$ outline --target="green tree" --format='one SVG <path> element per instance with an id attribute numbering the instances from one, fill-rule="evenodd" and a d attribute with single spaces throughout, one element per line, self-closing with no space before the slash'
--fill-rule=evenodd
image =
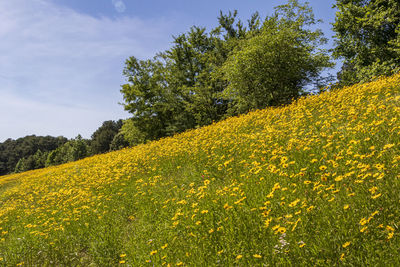
<path id="1" fill-rule="evenodd" d="M 36 153 L 27 157 L 21 158 L 16 164 L 14 172 L 18 173 L 21 172 L 37 169 L 46 167 L 45 166 L 46 160 L 48 156 L 49 152 L 43 152 L 39 149 Z"/>
<path id="2" fill-rule="evenodd" d="M 97 154 L 104 153 L 110 151 L 110 146 L 116 134 L 117 135 L 119 131 L 119 130 L 122 126 L 122 120 L 116 121 L 109 120 L 109 121 L 102 122 L 104 123 L 92 134 L 91 144 L 90 145 L 90 149 L 92 154 Z"/>
<path id="3" fill-rule="evenodd" d="M 50 166 L 57 165 L 82 159 L 89 156 L 89 147 L 88 140 L 83 139 L 79 134 L 76 138 L 70 140 L 66 143 L 54 150 L 49 153 L 46 159 L 45 166 Z"/>
<path id="4" fill-rule="evenodd" d="M 115 135 L 110 145 L 110 150 L 113 151 L 119 150 L 129 146 L 129 142 L 125 139 L 124 135 L 120 132 L 119 133 Z"/>
<path id="5" fill-rule="evenodd" d="M 229 113 L 234 114 L 246 112 L 252 109 L 258 109 L 270 106 L 289 103 L 292 99 L 297 98 L 303 93 L 306 86 L 316 82 L 325 68 L 333 66 L 326 51 L 318 48 L 327 42 L 320 30 L 309 30 L 310 26 L 317 24 L 311 9 L 308 5 L 301 5 L 296 1 L 289 1 L 288 4 L 277 7 L 274 15 L 266 19 L 260 31 L 255 34 L 251 31 L 245 39 L 241 41 L 224 64 L 222 70 L 229 84 L 224 92 L 227 98 L 234 100 Z"/>
<path id="6" fill-rule="evenodd" d="M 368 81 L 377 76 L 384 75 L 390 75 L 400 70 L 400 51 L 399 47 L 400 41 L 400 4 L 398 0 L 337 0 L 335 5 L 338 10 L 333 28 L 336 33 L 336 45 L 334 49 L 334 56 L 339 59 L 344 59 L 344 64 L 342 69 L 338 74 L 338 78 L 341 85 L 348 85 L 360 82 Z"/>
<path id="7" fill-rule="evenodd" d="M 146 137 L 144 133 L 140 131 L 136 125 L 135 126 L 135 121 L 131 119 L 123 120 L 123 124 L 120 130 L 119 134 L 123 136 L 125 141 L 128 143 L 128 146 L 133 146 L 144 143 L 146 141 Z"/>

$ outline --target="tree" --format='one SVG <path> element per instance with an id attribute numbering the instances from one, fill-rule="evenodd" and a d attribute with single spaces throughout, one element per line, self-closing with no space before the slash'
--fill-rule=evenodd
<path id="1" fill-rule="evenodd" d="M 129 146 L 129 142 L 125 139 L 124 135 L 120 132 L 119 133 L 115 135 L 110 145 L 110 151 L 114 151 L 122 149 Z"/>
<path id="2" fill-rule="evenodd" d="M 108 121 L 103 122 L 103 124 L 92 134 L 92 138 L 90 148 L 92 154 L 97 154 L 104 153 L 110 151 L 110 147 L 111 143 L 116 135 L 117 135 L 119 130 L 122 126 L 122 120 L 116 121 L 117 122 L 110 120 Z"/>
<path id="3" fill-rule="evenodd" d="M 120 130 L 119 134 L 123 136 L 125 141 L 128 143 L 128 146 L 133 146 L 144 143 L 146 140 L 146 138 L 145 134 L 141 132 L 135 124 L 135 121 L 131 119 L 123 120 L 123 124 Z"/>
<path id="4" fill-rule="evenodd" d="M 338 10 L 333 28 L 336 33 L 335 40 L 334 56 L 338 59 L 344 59 L 344 66 L 338 75 L 339 81 L 341 85 L 348 85 L 360 82 L 368 81 L 377 76 L 384 75 L 390 75 L 400 70 L 400 10 L 400 3 L 396 0 L 337 0 L 335 5 Z"/>
<path id="5" fill-rule="evenodd" d="M 235 114 L 247 112 L 252 109 L 258 109 L 273 105 L 288 104 L 291 100 L 299 97 L 306 85 L 316 82 L 325 68 L 333 66 L 326 52 L 318 47 L 327 42 L 320 30 L 312 30 L 308 28 L 316 23 L 311 8 L 306 5 L 300 5 L 295 1 L 290 0 L 288 4 L 277 7 L 274 16 L 266 18 L 260 31 L 255 34 L 251 34 L 238 45 L 225 63 L 222 69 L 229 84 L 224 93 L 228 99 L 233 99 L 234 102 L 229 113 Z"/>
<path id="6" fill-rule="evenodd" d="M 27 157 L 21 158 L 16 165 L 15 168 L 14 172 L 18 173 L 21 172 L 42 168 L 44 168 L 46 163 L 46 160 L 48 156 L 49 152 L 43 152 L 39 149 L 36 153 Z"/>
<path id="7" fill-rule="evenodd" d="M 57 165 L 82 159 L 90 155 L 89 150 L 88 140 L 83 139 L 79 134 L 76 138 L 70 140 L 66 143 L 54 150 L 49 153 L 46 159 L 45 166 L 50 166 Z"/>

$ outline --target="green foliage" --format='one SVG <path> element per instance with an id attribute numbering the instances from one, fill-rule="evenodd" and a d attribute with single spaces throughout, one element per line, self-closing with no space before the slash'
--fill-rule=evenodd
<path id="1" fill-rule="evenodd" d="M 115 135 L 110 145 L 110 151 L 114 151 L 122 149 L 129 146 L 129 142 L 125 139 L 124 135 L 120 132 L 119 133 Z"/>
<path id="2" fill-rule="evenodd" d="M 118 132 L 122 125 L 122 120 L 116 121 L 117 122 L 110 120 L 109 121 L 105 121 L 92 135 L 92 141 L 91 139 L 90 149 L 92 154 L 97 154 L 104 153 L 110 151 L 110 146 L 114 138 L 118 133 Z"/>
<path id="3" fill-rule="evenodd" d="M 49 166 L 57 165 L 85 158 L 85 157 L 89 156 L 89 148 L 88 141 L 84 139 L 79 135 L 74 139 L 70 140 L 66 143 L 54 150 L 49 153 L 46 160 L 45 165 L 46 167 Z"/>
<path id="4" fill-rule="evenodd" d="M 135 124 L 135 121 L 131 119 L 123 120 L 123 124 L 118 135 L 122 135 L 129 146 L 134 146 L 145 142 L 145 134 L 141 132 Z"/>
<path id="5" fill-rule="evenodd" d="M 252 109 L 259 109 L 269 106 L 290 103 L 292 99 L 298 98 L 306 85 L 316 81 L 320 77 L 321 71 L 325 68 L 333 66 L 326 52 L 318 47 L 327 42 L 320 30 L 312 30 L 305 28 L 316 24 L 311 8 L 306 5 L 302 6 L 295 1 L 290 1 L 287 5 L 279 6 L 273 16 L 266 19 L 260 31 L 255 34 L 251 32 L 246 39 L 240 42 L 223 66 L 222 70 L 229 84 L 224 92 L 226 97 L 235 101 L 230 111 L 234 114 L 247 112 Z"/>
<path id="6" fill-rule="evenodd" d="M 291 0 L 288 4 L 278 7 L 274 16 L 266 18 L 263 24 L 257 12 L 253 14 L 246 26 L 237 18 L 237 12 L 221 13 L 218 18 L 219 26 L 207 33 L 205 28 L 193 26 L 188 32 L 175 37 L 171 48 L 148 60 L 140 60 L 132 56 L 126 61 L 123 73 L 128 82 L 122 86 L 125 110 L 131 112 L 135 131 L 133 135 L 143 134 L 145 140 L 151 140 L 170 135 L 218 121 L 232 114 L 245 112 L 251 109 L 290 102 L 292 98 L 298 97 L 304 86 L 316 80 L 324 68 L 332 66 L 325 52 L 316 48 L 325 42 L 320 31 L 306 29 L 316 23 L 311 10 L 307 5 L 301 6 L 296 0 Z"/>
<path id="7" fill-rule="evenodd" d="M 15 168 L 14 172 L 17 173 L 35 169 L 44 168 L 46 165 L 46 161 L 49 154 L 49 152 L 45 152 L 43 153 L 40 149 L 33 155 L 31 155 L 25 158 L 21 158 L 16 165 Z"/>
<path id="8" fill-rule="evenodd" d="M 14 171 L 18 162 L 22 159 L 32 157 L 40 150 L 40 153 L 43 153 L 51 151 L 55 149 L 66 142 L 67 142 L 67 138 L 63 137 L 39 136 L 32 135 L 14 140 L 12 139 L 8 139 L 4 142 L 0 144 L 0 175 L 8 174 Z M 40 163 L 24 163 L 24 165 L 35 166 L 41 166 Z M 30 162 L 36 161 L 33 158 L 28 160 Z M 38 153 L 35 158 L 40 157 Z"/>
<path id="9" fill-rule="evenodd" d="M 368 81 L 377 76 L 393 74 L 400 70 L 400 38 L 399 34 L 400 30 L 400 3 L 396 0 L 337 0 L 336 7 L 338 10 L 333 28 L 336 33 L 336 46 L 334 50 L 334 57 L 344 59 L 344 66 L 338 76 L 340 84 L 345 85 Z"/>
<path id="10" fill-rule="evenodd" d="M 212 71 L 225 60 L 227 53 L 222 40 L 216 37 L 221 32 L 215 31 L 207 35 L 204 28 L 193 27 L 189 32 L 174 38 L 174 45 L 171 49 L 159 54 L 151 60 L 139 60 L 134 57 L 127 59 L 124 74 L 129 82 L 121 87 L 125 102 L 125 109 L 132 113 L 135 126 L 141 133 L 145 134 L 145 139 L 155 139 L 177 133 L 197 126 L 209 124 L 213 121 L 221 119 L 225 112 L 227 105 L 220 95 L 223 89 L 223 81 L 211 77 Z"/>

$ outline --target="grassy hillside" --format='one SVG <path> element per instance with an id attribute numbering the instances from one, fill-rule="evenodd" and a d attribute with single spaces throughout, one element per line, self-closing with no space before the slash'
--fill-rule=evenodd
<path id="1" fill-rule="evenodd" d="M 287 107 L 262 110 L 148 144 L 90 158 L 64 165 L 0 178 L 0 266 L 62 265 L 103 266 L 109 265 L 144 266 L 235 266 L 316 265 L 377 264 L 400 265 L 400 238 L 399 234 L 400 210 L 400 75 L 367 84 L 355 86 L 302 99 Z"/>

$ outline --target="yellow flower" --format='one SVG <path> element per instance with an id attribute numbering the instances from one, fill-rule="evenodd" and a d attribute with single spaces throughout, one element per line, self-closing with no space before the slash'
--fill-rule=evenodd
<path id="1" fill-rule="evenodd" d="M 349 205 L 347 204 L 345 205 L 344 205 L 343 209 L 347 210 L 349 207 Z"/>
<path id="2" fill-rule="evenodd" d="M 386 230 L 394 232 L 394 228 L 388 225 L 386 226 Z"/>
<path id="3" fill-rule="evenodd" d="M 120 257 L 122 258 L 128 256 L 125 254 L 121 254 Z"/>
<path id="4" fill-rule="evenodd" d="M 278 233 L 282 234 L 286 232 L 286 228 L 284 227 L 278 227 L 275 232 L 275 234 L 279 234 Z"/>
<path id="5" fill-rule="evenodd" d="M 393 144 L 387 144 L 382 148 L 384 149 L 388 149 L 394 147 L 392 146 L 396 146 Z"/>
<path id="6" fill-rule="evenodd" d="M 157 253 L 157 250 L 154 250 L 150 252 L 150 255 L 153 255 Z"/>
<path id="7" fill-rule="evenodd" d="M 243 256 L 239 254 L 239 255 L 236 256 L 236 260 L 238 260 L 242 258 Z"/>
<path id="8" fill-rule="evenodd" d="M 166 244 L 161 247 L 163 249 L 167 248 L 168 244 L 167 242 Z"/>
<path id="9" fill-rule="evenodd" d="M 348 247 L 351 243 L 352 242 L 347 241 L 349 242 L 345 242 L 342 246 L 344 248 Z"/>
<path id="10" fill-rule="evenodd" d="M 335 179 L 335 181 L 339 182 L 339 181 L 343 180 L 343 176 L 337 176 Z"/>
<path id="11" fill-rule="evenodd" d="M 296 200 L 290 203 L 289 206 L 289 207 L 293 207 L 297 205 L 298 203 L 299 201 L 300 203 L 300 199 L 296 199 Z"/>
<path id="12" fill-rule="evenodd" d="M 345 254 L 343 252 L 340 257 L 340 260 L 343 261 L 344 259 Z"/>
<path id="13" fill-rule="evenodd" d="M 258 254 L 254 254 L 253 257 L 256 258 L 262 258 L 262 256 Z"/>
<path id="14" fill-rule="evenodd" d="M 127 261 L 124 260 L 122 260 L 118 262 L 121 264 L 123 264 Z"/>
<path id="15" fill-rule="evenodd" d="M 370 194 L 375 194 L 375 193 L 378 189 L 379 188 L 375 186 L 371 188 L 368 190 L 372 193 Z"/>
<path id="16" fill-rule="evenodd" d="M 387 239 L 391 239 L 393 237 L 394 233 L 393 232 L 389 232 L 391 233 L 388 233 Z"/>
<path id="17" fill-rule="evenodd" d="M 362 218 L 359 223 L 360 225 L 364 225 L 368 222 L 366 218 Z"/>
<path id="18" fill-rule="evenodd" d="M 363 227 L 360 231 L 360 232 L 364 233 L 363 232 L 367 230 L 368 226 Z"/>
<path id="19" fill-rule="evenodd" d="M 375 199 L 381 196 L 381 193 L 378 194 L 370 197 L 373 199 Z"/>

